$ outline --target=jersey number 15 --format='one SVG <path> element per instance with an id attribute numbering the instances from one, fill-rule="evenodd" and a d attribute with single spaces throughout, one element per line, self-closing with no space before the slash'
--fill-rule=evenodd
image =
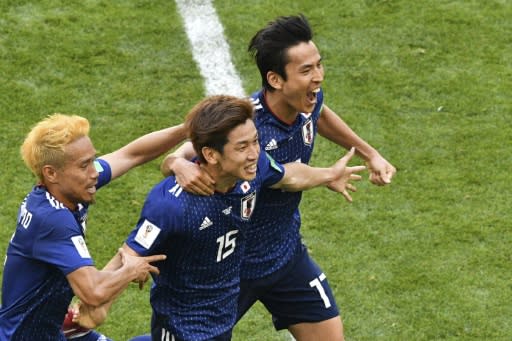
<path id="1" fill-rule="evenodd" d="M 217 262 L 221 261 L 233 253 L 236 246 L 236 236 L 238 232 L 238 230 L 233 230 L 220 237 L 216 240 L 219 245 L 218 249 L 217 258 Z"/>

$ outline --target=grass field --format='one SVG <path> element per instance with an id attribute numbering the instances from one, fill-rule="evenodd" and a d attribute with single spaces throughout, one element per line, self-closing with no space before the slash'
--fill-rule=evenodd
<path id="1" fill-rule="evenodd" d="M 510 198 L 512 191 L 512 2 L 508 0 L 432 0 L 420 1 L 394 0 L 257 1 L 226 0 L 214 2 L 232 52 L 233 60 L 248 94 L 260 86 L 259 75 L 245 48 L 255 31 L 278 15 L 306 13 L 315 31 L 315 40 L 324 58 L 326 103 L 399 169 L 391 186 L 380 188 L 362 181 L 351 205 L 324 188 L 306 192 L 302 203 L 303 239 L 329 279 L 342 312 L 347 341 L 492 340 L 512 340 L 512 246 Z M 1 157 L 0 254 L 4 252 L 15 225 L 17 207 L 35 181 L 20 159 L 18 149 L 31 125 L 52 112 L 75 113 L 86 117 L 92 122 L 92 138 L 99 153 L 110 152 L 146 132 L 180 122 L 186 111 L 204 95 L 203 82 L 192 57 L 180 17 L 173 2 L 142 0 L 104 1 L 6 0 L 0 1 L 0 153 Z M 88 246 L 100 268 L 107 262 L 135 223 L 147 192 L 160 178 L 158 159 L 127 174 L 98 193 L 98 204 L 90 209 L 88 229 Z M 118 341 L 149 331 L 150 310 L 147 289 L 141 292 L 131 286 L 112 308 L 111 314 L 100 330 Z M 234 340 L 288 340 L 287 332 L 274 332 L 269 314 L 259 304 L 235 327 Z M 312 164 L 327 166 L 344 152 L 319 137 Z"/>

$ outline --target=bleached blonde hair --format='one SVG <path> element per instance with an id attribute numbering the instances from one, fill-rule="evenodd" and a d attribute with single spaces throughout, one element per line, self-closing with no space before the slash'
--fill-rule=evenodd
<path id="1" fill-rule="evenodd" d="M 62 167 L 66 160 L 65 147 L 76 140 L 81 137 L 88 136 L 90 125 L 87 119 L 76 115 L 66 115 L 57 113 L 49 116 L 35 125 L 28 134 L 20 149 L 21 155 L 28 168 L 41 180 L 43 181 L 42 170 L 45 165 L 51 165 L 57 167 Z"/>

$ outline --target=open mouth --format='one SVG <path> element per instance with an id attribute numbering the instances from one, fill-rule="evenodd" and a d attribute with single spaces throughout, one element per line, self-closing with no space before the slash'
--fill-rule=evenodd
<path id="1" fill-rule="evenodd" d="M 257 169 L 257 165 L 256 163 L 251 165 L 247 167 L 246 166 L 246 171 L 250 173 L 255 173 Z"/>
<path id="2" fill-rule="evenodd" d="M 320 88 L 317 88 L 307 93 L 307 97 L 308 101 L 312 103 L 316 103 L 317 97 L 318 92 L 319 94 Z"/>

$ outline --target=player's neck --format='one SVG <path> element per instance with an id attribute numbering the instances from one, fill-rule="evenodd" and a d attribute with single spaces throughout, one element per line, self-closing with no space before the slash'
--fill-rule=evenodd
<path id="1" fill-rule="evenodd" d="M 227 193 L 233 189 L 236 183 L 237 182 L 230 181 L 229 182 L 221 183 L 216 183 L 215 188 L 215 192 L 222 193 Z"/>
<path id="2" fill-rule="evenodd" d="M 49 193 L 58 201 L 71 211 L 76 211 L 78 207 L 78 203 L 77 203 L 72 200 L 67 198 L 65 194 L 60 191 L 58 186 L 56 186 L 50 183 L 46 184 L 42 183 L 39 185 L 44 188 Z"/>
<path id="3" fill-rule="evenodd" d="M 224 172 L 216 165 L 208 164 L 201 164 L 201 168 L 205 171 L 212 177 L 215 182 L 215 191 L 221 193 L 227 193 L 233 188 L 236 183 L 237 179 L 231 175 Z"/>
<path id="4" fill-rule="evenodd" d="M 268 91 L 265 91 L 265 100 L 266 104 L 272 113 L 280 120 L 288 124 L 292 124 L 296 119 L 299 113 L 294 108 L 290 106 L 280 93 L 277 91 L 272 92 Z"/>

